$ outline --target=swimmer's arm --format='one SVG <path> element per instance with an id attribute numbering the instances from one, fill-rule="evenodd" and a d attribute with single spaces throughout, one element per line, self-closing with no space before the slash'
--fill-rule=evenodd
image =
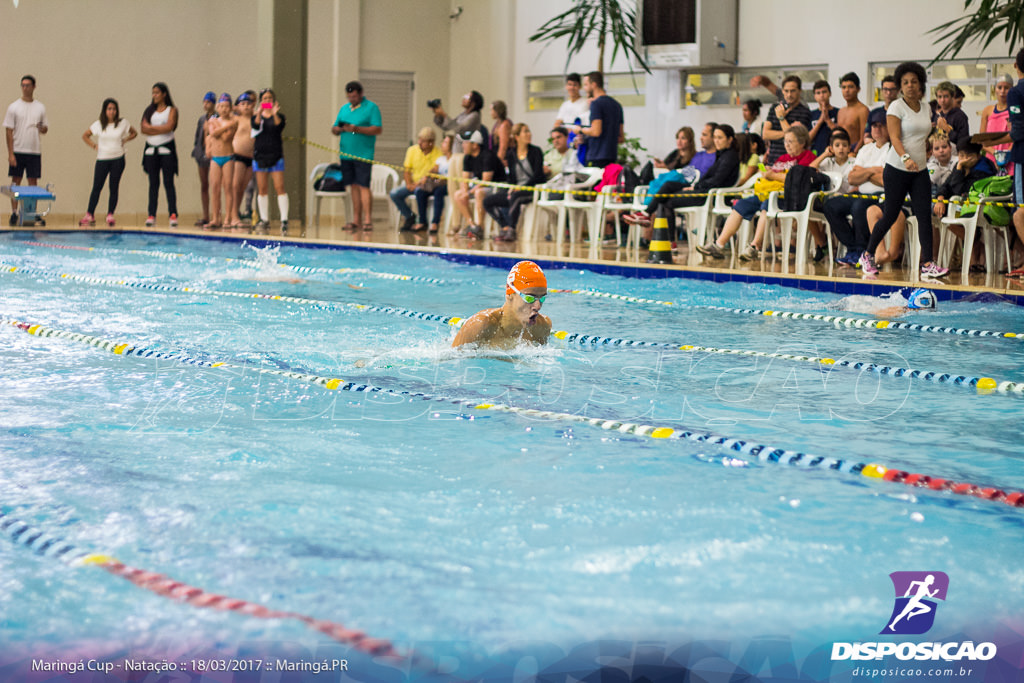
<path id="1" fill-rule="evenodd" d="M 903 306 L 892 306 L 877 310 L 873 313 L 878 317 L 887 319 L 899 317 L 903 316 L 907 312 L 907 308 Z"/>
<path id="2" fill-rule="evenodd" d="M 463 324 L 452 343 L 452 349 L 467 344 L 484 342 L 488 341 L 493 337 L 499 326 L 491 311 L 483 311 L 471 317 Z"/>

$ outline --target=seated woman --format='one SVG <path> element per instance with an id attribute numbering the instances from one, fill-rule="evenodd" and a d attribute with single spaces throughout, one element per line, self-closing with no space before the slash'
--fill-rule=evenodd
<path id="1" fill-rule="evenodd" d="M 532 145 L 532 134 L 526 123 L 517 123 L 512 130 L 512 136 L 516 145 L 509 149 L 505 162 L 507 169 L 507 182 L 519 186 L 531 186 L 543 184 L 545 180 L 542 152 L 539 147 Z M 495 241 L 516 241 L 516 227 L 523 207 L 533 201 L 534 192 L 530 190 L 519 190 L 511 191 L 500 189 L 486 196 L 484 200 L 484 209 L 501 225 L 501 232 L 495 237 Z"/>
<path id="2" fill-rule="evenodd" d="M 716 158 L 708 172 L 691 186 L 679 180 L 669 180 L 659 186 L 651 185 L 651 193 L 655 195 L 649 201 L 644 211 L 628 215 L 624 219 L 627 223 L 648 226 L 651 222 L 651 218 L 660 207 L 664 206 L 669 209 L 668 216 L 670 235 L 675 233 L 675 208 L 698 206 L 705 203 L 708 191 L 715 189 L 734 186 L 739 170 L 739 157 L 734 130 L 730 125 L 721 124 L 714 127 L 713 138 L 716 150 Z M 690 192 L 701 196 L 673 197 L 662 196 Z"/>
<path id="3" fill-rule="evenodd" d="M 724 258 L 724 248 L 728 241 L 738 230 L 744 220 L 751 220 L 759 214 L 755 235 L 752 242 L 740 253 L 740 260 L 749 261 L 758 258 L 764 234 L 767 227 L 767 195 L 763 200 L 755 194 L 741 199 L 735 203 L 718 238 L 707 245 L 698 245 L 697 250 L 701 253 L 717 259 Z M 786 153 L 779 157 L 771 168 L 765 170 L 763 176 L 766 180 L 783 182 L 790 168 L 796 165 L 809 166 L 815 159 L 814 154 L 806 148 L 809 141 L 808 130 L 802 126 L 794 126 L 785 132 L 784 141 Z"/>
<path id="4" fill-rule="evenodd" d="M 691 127 L 685 126 L 677 131 L 675 139 L 676 148 L 665 157 L 664 160 L 654 159 L 652 162 L 655 168 L 672 170 L 684 167 L 689 164 L 695 153 L 694 133 Z"/>

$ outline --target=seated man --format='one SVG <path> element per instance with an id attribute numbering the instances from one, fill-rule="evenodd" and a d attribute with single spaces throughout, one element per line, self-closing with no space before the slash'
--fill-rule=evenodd
<path id="1" fill-rule="evenodd" d="M 689 166 L 701 172 L 702 175 L 707 173 L 716 160 L 716 150 L 713 135 L 716 124 L 713 122 L 708 122 L 703 128 L 700 135 L 700 142 L 702 150 L 693 156 L 690 162 Z"/>
<path id="2" fill-rule="evenodd" d="M 874 195 L 870 198 L 838 196 L 828 198 L 824 203 L 823 212 L 836 238 L 848 249 L 847 254 L 836 261 L 841 265 L 854 266 L 870 240 L 870 232 L 867 222 L 867 208 L 879 202 L 878 197 L 883 191 L 882 173 L 890 146 L 888 131 L 884 121 L 876 118 L 871 123 L 873 143 L 862 147 L 847 178 L 851 189 L 858 188 L 857 194 Z M 852 227 L 848 217 L 852 218 Z"/>
<path id="3" fill-rule="evenodd" d="M 575 151 L 570 148 L 568 142 L 568 130 L 561 125 L 551 130 L 550 135 L 552 148 L 545 152 L 543 159 L 543 168 L 545 176 L 549 181 L 565 173 L 570 173 L 583 168 Z"/>
<path id="4" fill-rule="evenodd" d="M 403 218 L 402 231 L 412 230 L 419 231 L 425 229 L 426 216 L 420 216 L 418 221 L 408 205 L 407 200 L 417 189 L 421 187 L 428 174 L 435 165 L 441 152 L 435 145 L 436 134 L 433 128 L 428 126 L 421 129 L 418 136 L 418 142 L 407 149 L 403 165 L 404 177 L 404 183 L 394 188 L 390 194 L 390 199 L 394 202 Z"/>
<path id="5" fill-rule="evenodd" d="M 460 136 L 465 154 L 463 162 L 463 178 L 481 180 L 486 182 L 495 181 L 500 182 L 504 181 L 504 166 L 492 152 L 482 147 L 483 137 L 479 130 L 467 131 Z M 461 182 L 453 197 L 453 204 L 462 216 L 468 221 L 467 236 L 478 239 L 483 236 L 482 224 L 484 217 L 483 199 L 491 188 L 471 182 Z M 471 210 L 469 204 L 470 196 L 475 198 L 475 212 Z"/>
<path id="6" fill-rule="evenodd" d="M 536 344 L 546 344 L 551 331 L 551 319 L 538 313 L 548 293 L 546 278 L 540 267 L 532 261 L 520 261 L 514 265 L 507 276 L 505 300 L 501 308 L 484 309 L 465 321 L 452 343 L 452 348 L 468 344 L 508 349 L 525 342 Z"/>

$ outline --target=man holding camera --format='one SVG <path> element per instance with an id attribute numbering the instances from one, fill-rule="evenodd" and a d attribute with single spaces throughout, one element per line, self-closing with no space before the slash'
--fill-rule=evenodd
<path id="1" fill-rule="evenodd" d="M 454 119 L 448 116 L 441 104 L 441 99 L 433 99 L 428 101 L 427 106 L 434 111 L 434 123 L 446 132 L 451 131 L 455 133 L 455 145 L 453 149 L 454 153 L 461 153 L 465 151 L 463 147 L 464 135 L 480 130 L 481 124 L 481 111 L 484 103 L 483 96 L 478 92 L 474 90 L 463 95 L 461 102 L 463 109 Z"/>
<path id="2" fill-rule="evenodd" d="M 764 161 L 765 166 L 769 166 L 785 153 L 784 138 L 785 133 L 794 125 L 800 125 L 809 130 L 811 118 L 811 111 L 801 100 L 802 81 L 797 75 L 789 75 L 782 82 L 782 100 L 776 107 L 770 108 L 763 135 L 764 139 L 769 145 L 768 153 Z"/>
<path id="3" fill-rule="evenodd" d="M 333 134 L 340 136 L 340 162 L 344 184 L 350 185 L 353 208 L 353 221 L 360 219 L 363 231 L 372 231 L 372 197 L 370 189 L 376 136 L 382 133 L 381 113 L 377 105 L 363 96 L 363 87 L 357 80 L 345 85 L 348 103 L 342 107 L 331 130 Z M 344 227 L 353 231 L 357 226 L 352 222 Z"/>

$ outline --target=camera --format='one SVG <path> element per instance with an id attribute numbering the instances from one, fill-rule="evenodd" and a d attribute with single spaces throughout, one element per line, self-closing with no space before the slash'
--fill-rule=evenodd
<path id="1" fill-rule="evenodd" d="M 428 108 L 435 109 L 441 106 L 441 99 L 439 98 L 428 100 L 426 104 Z"/>

